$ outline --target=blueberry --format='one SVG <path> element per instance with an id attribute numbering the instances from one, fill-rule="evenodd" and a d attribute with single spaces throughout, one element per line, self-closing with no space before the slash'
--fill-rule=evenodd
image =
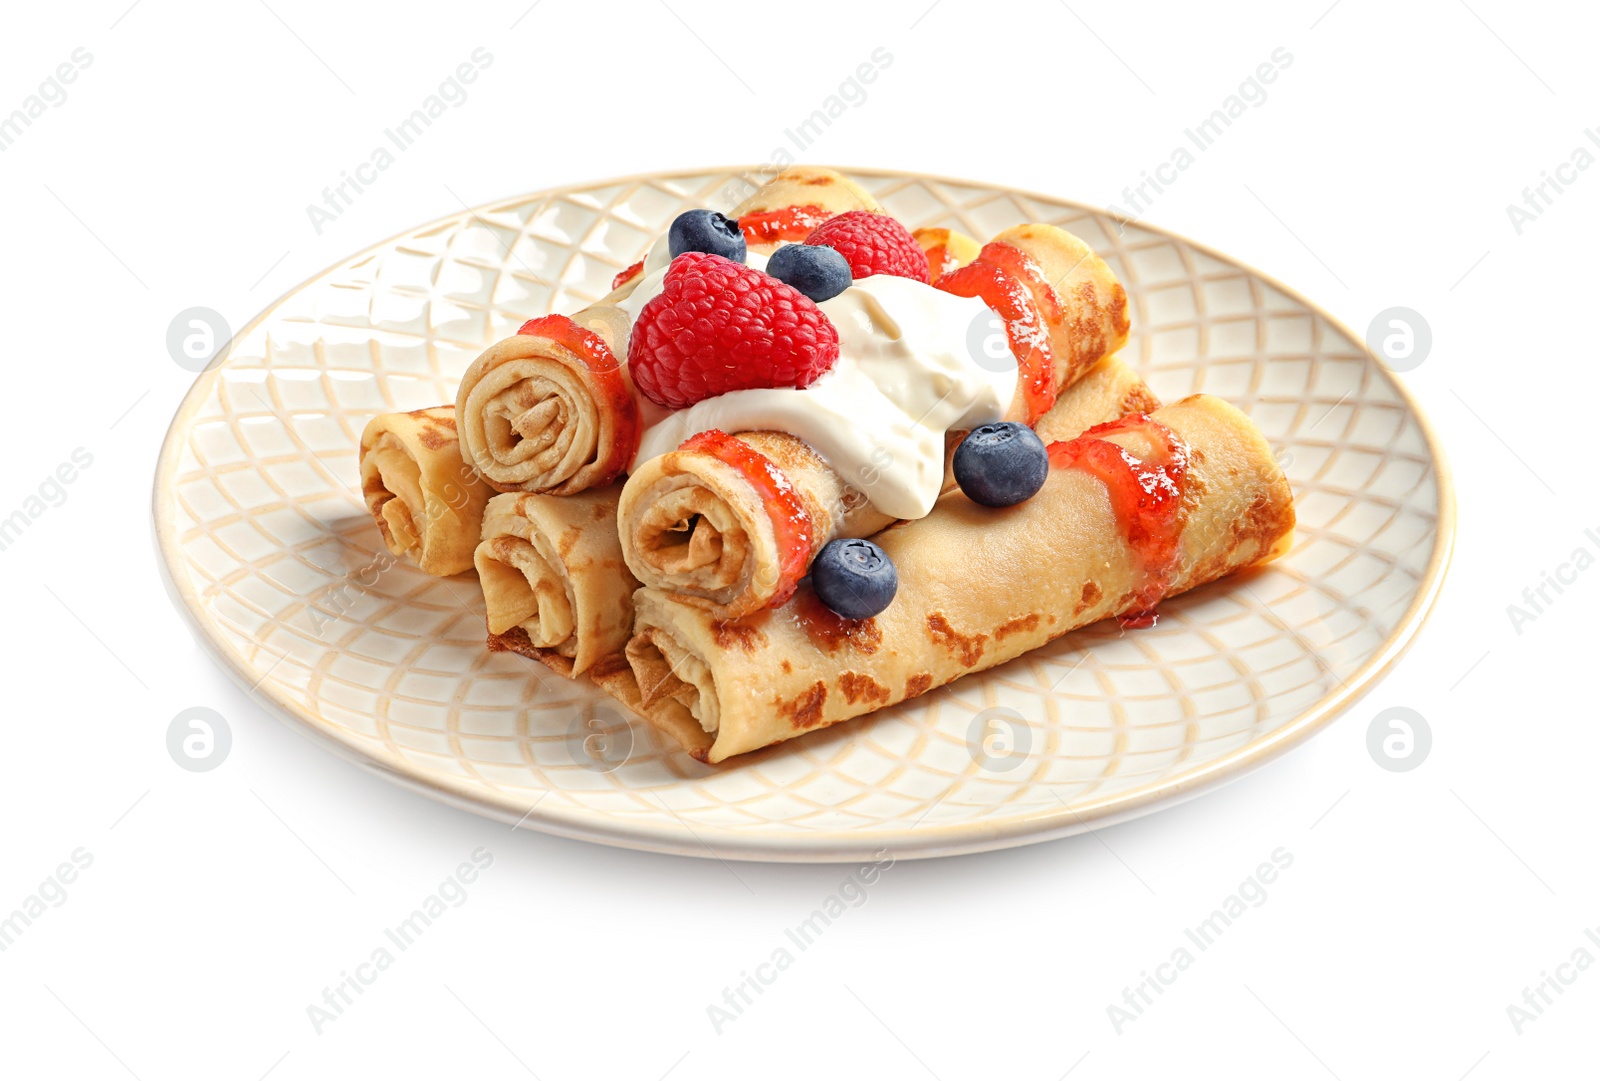
<path id="1" fill-rule="evenodd" d="M 819 303 L 838 295 L 852 284 L 852 272 L 848 261 L 836 250 L 827 246 L 790 243 L 779 247 L 771 256 L 767 266 L 768 274 L 788 284 L 815 302 Z"/>
<path id="2" fill-rule="evenodd" d="M 1044 484 L 1050 469 L 1047 450 L 1037 434 L 1024 424 L 1013 422 L 995 422 L 973 429 L 957 448 L 952 461 L 953 474 L 962 491 L 974 502 L 991 507 L 1003 507 L 1021 503 L 1036 493 Z"/>
<path id="3" fill-rule="evenodd" d="M 718 255 L 740 263 L 746 259 L 746 241 L 737 221 L 719 213 L 703 209 L 688 210 L 676 217 L 669 228 L 668 237 L 670 255 L 674 258 L 686 252 L 705 252 Z"/>
<path id="4" fill-rule="evenodd" d="M 885 610 L 894 598 L 898 585 L 898 574 L 887 554 L 877 545 L 865 538 L 828 541 L 813 562 L 810 572 L 814 591 L 823 604 L 842 617 L 849 619 L 867 619 Z"/>

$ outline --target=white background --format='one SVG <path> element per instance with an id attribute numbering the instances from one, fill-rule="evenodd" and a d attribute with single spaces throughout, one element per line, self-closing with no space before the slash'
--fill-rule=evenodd
<path id="1" fill-rule="evenodd" d="M 0 116 L 14 108 L 80 46 L 94 57 L 68 93 L 0 154 L 0 290 L 7 387 L 0 517 L 16 508 L 79 446 L 94 462 L 0 560 L 7 606 L 0 913 L 20 903 L 80 847 L 94 862 L 0 958 L 0 1074 L 172 1078 L 425 1077 L 1155 1077 L 1507 1078 L 1592 1071 L 1600 964 L 1517 1033 L 1506 1008 L 1586 942 L 1599 921 L 1594 620 L 1600 569 L 1589 569 L 1519 634 L 1506 609 L 1581 546 L 1600 553 L 1593 419 L 1600 168 L 1584 173 L 1519 235 L 1505 211 L 1599 126 L 1593 16 L 1576 5 L 1444 0 L 1191 4 L 957 0 L 788 4 L 506 2 L 478 4 L 100 1 L 13 9 L 0 40 Z M 1269 91 L 1146 215 L 1282 278 L 1359 330 L 1389 306 L 1413 307 L 1432 325 L 1433 353 L 1405 378 L 1446 442 L 1461 499 L 1459 541 L 1442 601 L 1411 653 L 1365 700 L 1303 748 L 1204 799 L 1097 834 L 985 856 L 897 864 L 738 1020 L 716 1033 L 706 1011 L 844 879 L 848 867 L 743 865 L 638 854 L 511 830 L 404 792 L 333 758 L 234 688 L 192 638 L 158 582 L 147 507 L 157 444 L 191 377 L 166 355 L 165 328 L 181 308 L 215 307 L 237 327 L 294 284 L 367 244 L 462 207 L 540 188 L 638 171 L 760 161 L 879 45 L 893 63 L 804 158 L 972 177 L 1112 204 L 1280 45 L 1294 60 Z M 319 236 L 304 209 L 480 45 L 495 57 L 469 95 Z M 480 845 L 495 859 L 455 908 L 319 1036 L 306 1011 Z M 1280 846 L 1294 857 L 1266 897 L 1120 1034 L 1106 1011 Z M 232 755 L 210 774 L 180 771 L 164 747 L 168 721 L 191 705 L 218 709 L 233 728 Z M 1433 727 L 1432 754 L 1411 773 L 1382 771 L 1366 752 L 1367 723 L 1390 705 L 1418 709 Z"/>

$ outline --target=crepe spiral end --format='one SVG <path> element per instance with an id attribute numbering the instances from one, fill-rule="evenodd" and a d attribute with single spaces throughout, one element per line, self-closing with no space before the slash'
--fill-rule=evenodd
<path id="1" fill-rule="evenodd" d="M 456 404 L 464 453 L 490 486 L 501 492 L 521 491 L 568 495 L 608 484 L 625 470 L 637 447 L 640 429 L 638 408 L 625 374 L 604 336 L 605 324 L 580 313 L 577 318 L 555 315 L 529 321 L 518 334 L 494 344 L 474 361 L 462 378 Z"/>
<path id="2" fill-rule="evenodd" d="M 747 432 L 734 436 L 712 431 L 691 437 L 680 448 L 639 465 L 624 484 L 617 520 L 624 557 L 637 579 L 726 620 L 781 604 L 791 596 L 821 545 L 840 535 L 866 536 L 883 528 L 894 520 L 851 496 L 853 489 L 802 440 L 781 432 Z"/>
<path id="3" fill-rule="evenodd" d="M 582 674 L 607 657 L 619 655 L 632 632 L 632 595 L 639 585 L 622 563 L 615 526 L 620 484 L 568 496 L 528 493 L 502 493 L 491 498 L 483 516 L 482 539 L 473 555 L 485 603 L 486 622 L 491 644 L 538 659 L 566 677 Z"/>
<path id="4" fill-rule="evenodd" d="M 405 413 L 380 414 L 367 423 L 360 443 L 359 468 L 363 500 L 391 554 L 408 558 L 426 573 L 444 577 L 470 569 L 485 506 L 492 491 L 461 455 L 453 406 L 442 406 Z"/>

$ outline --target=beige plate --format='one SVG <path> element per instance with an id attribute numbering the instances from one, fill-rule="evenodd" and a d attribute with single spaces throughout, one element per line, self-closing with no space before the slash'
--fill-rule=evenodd
<path id="1" fill-rule="evenodd" d="M 1164 605 L 1159 627 L 1125 634 L 1102 624 L 928 696 L 715 768 L 701 766 L 625 718 L 586 682 L 570 683 L 514 656 L 485 653 L 481 597 L 471 575 L 441 581 L 389 561 L 357 488 L 357 437 L 372 414 L 453 402 L 458 376 L 479 350 L 536 314 L 574 310 L 597 297 L 685 207 L 730 207 L 747 189 L 736 170 L 632 178 L 528 195 L 438 221 L 371 248 L 298 287 L 253 321 L 183 400 L 160 456 L 153 507 L 161 553 L 180 602 L 233 675 L 349 757 L 414 789 L 500 820 L 605 843 L 698 856 L 807 861 L 856 859 L 885 847 L 904 857 L 957 854 L 1059 837 L 1175 802 L 1285 752 L 1353 703 L 1402 653 L 1434 600 L 1448 564 L 1454 517 L 1446 461 L 1409 395 L 1349 331 L 1283 285 L 1184 239 L 1057 199 L 968 182 L 886 172 L 852 171 L 906 225 L 956 227 L 982 239 L 1018 222 L 1056 222 L 1106 256 L 1133 298 L 1134 339 L 1125 353 L 1165 400 L 1204 390 L 1244 408 L 1273 442 L 1295 488 L 1300 525 L 1292 554 L 1264 571 L 1223 581 Z M 1027 720 L 1008 727 L 1001 706 Z"/>

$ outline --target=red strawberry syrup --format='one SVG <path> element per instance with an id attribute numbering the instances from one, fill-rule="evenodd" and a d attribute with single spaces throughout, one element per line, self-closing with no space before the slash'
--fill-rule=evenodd
<path id="1" fill-rule="evenodd" d="M 811 554 L 813 526 L 803 502 L 786 475 L 768 458 L 745 442 L 717 429 L 711 429 L 690 437 L 679 446 L 679 451 L 704 453 L 736 469 L 748 480 L 759 496 L 772 524 L 778 547 L 780 578 L 768 607 L 777 608 L 791 597 L 806 572 Z"/>
<path id="2" fill-rule="evenodd" d="M 1156 622 L 1155 608 L 1170 587 L 1181 557 L 1182 524 L 1180 516 L 1184 499 L 1190 454 L 1189 447 L 1169 428 L 1142 414 L 1133 414 L 1092 428 L 1076 439 L 1051 443 L 1048 450 L 1052 466 L 1086 470 L 1106 484 L 1116 519 L 1143 568 L 1143 581 L 1127 611 L 1118 617 L 1124 628 L 1149 627 Z M 1157 449 L 1146 461 L 1100 436 L 1123 431 L 1142 431 Z"/>
<path id="3" fill-rule="evenodd" d="M 623 472 L 636 452 L 641 433 L 637 403 L 624 378 L 620 364 L 602 338 L 563 315 L 552 314 L 527 321 L 519 330 L 519 334 L 546 338 L 568 350 L 583 362 L 593 377 L 596 405 L 599 413 L 610 416 L 615 433 L 608 456 L 601 462 L 601 476 L 594 481 L 595 487 L 607 483 Z"/>
<path id="4" fill-rule="evenodd" d="M 1064 311 L 1060 297 L 1036 261 L 1020 249 L 1004 243 L 987 243 L 974 261 L 937 279 L 936 287 L 959 296 L 980 298 L 1002 318 L 1010 348 L 1017 360 L 1030 426 L 1053 407 L 1057 396 L 1053 350 L 1047 323 L 1059 322 Z"/>

